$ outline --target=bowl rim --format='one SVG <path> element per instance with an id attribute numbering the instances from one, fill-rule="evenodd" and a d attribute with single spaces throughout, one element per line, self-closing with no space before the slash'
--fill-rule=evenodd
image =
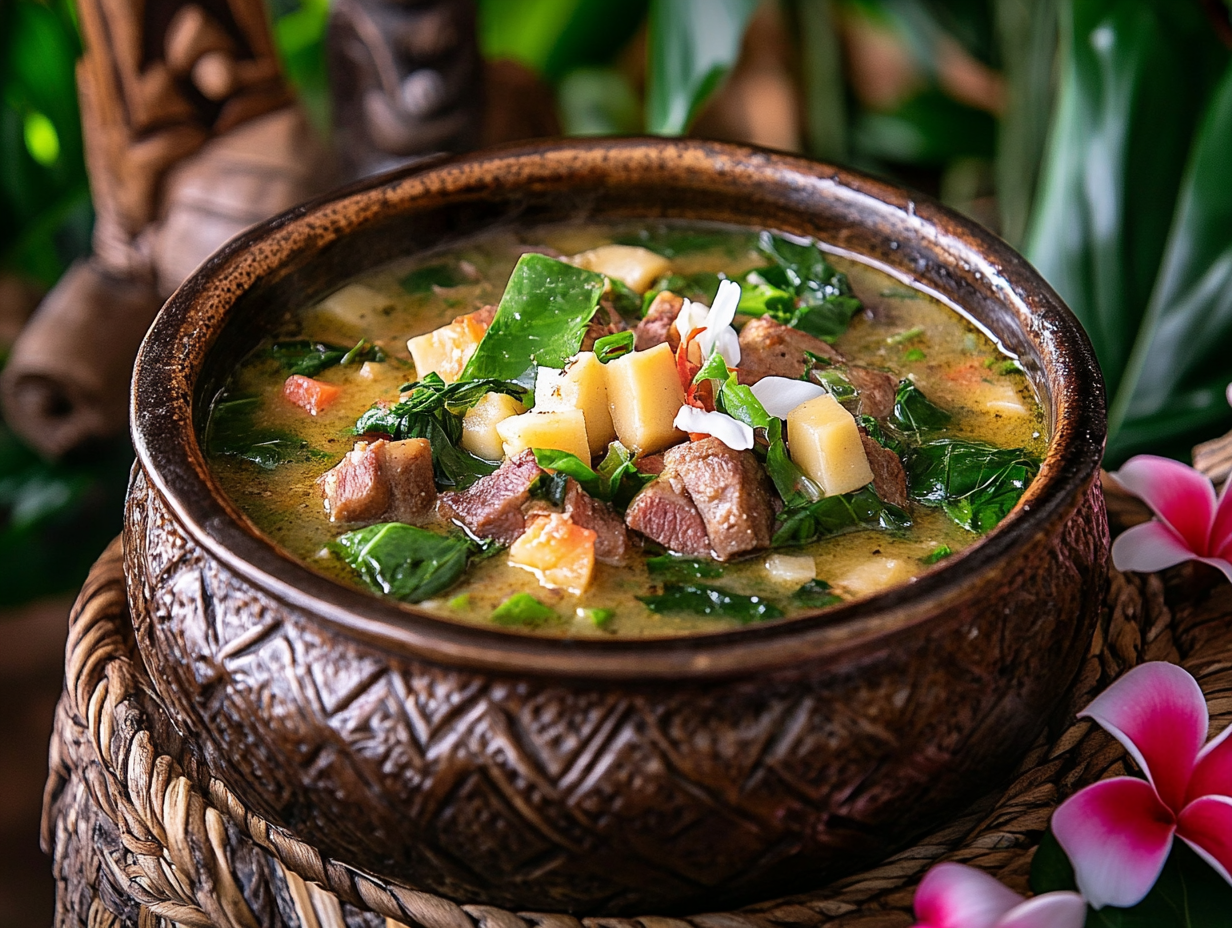
<path id="1" fill-rule="evenodd" d="M 403 657 L 451 667 L 572 679 L 670 680 L 740 676 L 837 659 L 885 646 L 887 637 L 926 621 L 945 622 L 950 605 L 995 580 L 996 568 L 1065 521 L 1078 506 L 1099 471 L 1106 432 L 1103 380 L 1090 342 L 1074 315 L 1027 261 L 994 234 L 927 197 L 846 168 L 752 147 L 712 141 L 630 137 L 537 141 L 424 160 L 308 201 L 239 235 L 203 263 L 166 301 L 141 345 L 133 372 L 130 423 L 138 465 L 190 540 L 264 594 L 341 633 Z M 1049 344 L 1058 382 L 1052 385 L 1052 436 L 1039 474 L 1013 511 L 989 535 L 910 582 L 868 597 L 782 621 L 708 633 L 649 638 L 557 638 L 463 623 L 354 589 L 318 573 L 259 533 L 214 481 L 197 438 L 194 413 L 195 377 L 205 367 L 230 305 L 265 279 L 258 270 L 273 257 L 285 260 L 320 245 L 322 225 L 336 238 L 380 217 L 389 203 L 407 203 L 463 172 L 490 188 L 511 167 L 549 177 L 570 159 L 583 158 L 591 170 L 621 169 L 647 158 L 737 165 L 773 185 L 803 185 L 892 221 L 984 279 L 1019 319 L 1037 317 Z M 185 342 L 203 331 L 212 340 L 193 357 Z M 217 326 L 201 328 L 210 305 L 221 305 Z M 1044 354 L 1045 343 L 1028 333 Z M 460 187 L 444 196 L 460 198 Z"/>

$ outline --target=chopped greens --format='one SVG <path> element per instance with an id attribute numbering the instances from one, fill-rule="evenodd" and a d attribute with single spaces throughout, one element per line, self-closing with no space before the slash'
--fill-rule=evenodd
<path id="1" fill-rule="evenodd" d="M 537 477 L 531 484 L 528 491 L 531 498 L 544 501 L 557 508 L 563 506 L 567 488 L 568 475 L 564 473 L 544 473 Z"/>
<path id="2" fill-rule="evenodd" d="M 832 592 L 830 585 L 824 580 L 815 579 L 806 583 L 793 593 L 791 599 L 797 604 L 807 608 L 816 609 L 825 608 L 842 602 L 842 598 L 836 594 Z"/>
<path id="3" fill-rule="evenodd" d="M 726 591 L 709 585 L 693 584 L 667 584 L 662 594 L 636 597 L 653 612 L 660 613 L 680 612 L 735 619 L 742 624 L 780 618 L 785 614 L 781 610 L 761 596 L 747 596 Z"/>
<path id="4" fill-rule="evenodd" d="M 385 354 L 380 348 L 362 339 L 352 348 L 304 339 L 276 342 L 268 348 L 267 355 L 279 363 L 289 374 L 313 377 L 331 367 L 366 361 L 380 362 L 385 360 Z"/>
<path id="5" fill-rule="evenodd" d="M 269 471 L 286 462 L 325 459 L 329 455 L 310 447 L 307 442 L 289 432 L 255 425 L 254 418 L 261 404 L 261 397 L 250 395 L 230 395 L 224 394 L 213 404 L 205 442 L 211 454 L 238 457 Z"/>
<path id="6" fill-rule="evenodd" d="M 690 558 L 669 554 L 648 558 L 645 563 L 649 574 L 657 578 L 669 581 L 681 581 L 697 579 L 711 579 L 723 576 L 724 570 L 715 561 Z"/>
<path id="7" fill-rule="evenodd" d="M 1014 506 L 1039 470 L 1039 461 L 1023 449 L 1005 449 L 978 442 L 944 439 L 924 444 L 907 452 L 904 462 L 908 476 L 908 489 L 911 497 L 924 505 L 942 508 L 956 523 L 973 532 L 984 533 L 996 526 Z"/>
<path id="8" fill-rule="evenodd" d="M 719 392 L 716 405 L 718 409 L 752 428 L 770 428 L 772 422 L 778 421 L 768 414 L 749 386 L 738 383 L 737 376 L 734 372 L 726 381 Z"/>
<path id="9" fill-rule="evenodd" d="M 913 340 L 924 334 L 925 330 L 922 326 L 917 326 L 886 338 L 886 343 L 890 345 L 899 345 Z"/>
<path id="10" fill-rule="evenodd" d="M 642 315 L 644 315 L 658 293 L 666 290 L 692 301 L 710 305 L 714 300 L 723 277 L 707 271 L 688 275 L 672 274 L 660 278 L 643 297 L 642 306 Z"/>
<path id="11" fill-rule="evenodd" d="M 643 299 L 640 295 L 621 281 L 615 278 L 607 278 L 608 288 L 602 300 L 603 304 L 608 307 L 619 316 L 627 320 L 636 321 L 641 315 Z"/>
<path id="12" fill-rule="evenodd" d="M 535 459 L 540 466 L 574 478 L 584 491 L 594 498 L 607 502 L 626 504 L 638 490 L 654 477 L 639 473 L 627 450 L 618 442 L 613 442 L 597 472 L 575 455 L 554 449 L 534 449 Z"/>
<path id="13" fill-rule="evenodd" d="M 605 364 L 634 350 L 635 335 L 634 331 L 623 331 L 598 338 L 594 345 L 594 352 L 599 363 Z"/>
<path id="14" fill-rule="evenodd" d="M 404 290 L 413 295 L 429 293 L 436 287 L 445 288 L 454 288 L 470 282 L 456 265 L 447 263 L 438 263 L 419 268 L 409 273 L 400 280 L 400 284 Z"/>
<path id="15" fill-rule="evenodd" d="M 427 438 L 431 445 L 437 487 L 465 487 L 495 470 L 496 464 L 478 458 L 463 449 L 460 444 L 462 431 L 460 414 L 489 393 L 501 393 L 521 399 L 529 392 L 519 384 L 493 379 L 463 381 L 448 385 L 434 372 L 421 381 L 404 387 L 404 399 L 394 404 L 375 404 L 356 421 L 355 434 L 383 433 L 395 440 L 411 438 Z"/>
<path id="16" fill-rule="evenodd" d="M 841 404 L 858 398 L 859 392 L 851 382 L 844 371 L 833 367 L 821 369 L 814 368 L 811 372 L 810 379 L 825 389 Z"/>
<path id="17" fill-rule="evenodd" d="M 515 267 L 490 326 L 463 371 L 459 381 L 495 379 L 532 385 L 539 365 L 560 369 L 578 352 L 585 331 L 607 286 L 607 277 L 535 253 L 522 255 Z"/>
<path id="18" fill-rule="evenodd" d="M 465 571 L 474 544 L 466 537 L 439 534 L 402 523 L 390 522 L 378 524 L 343 534 L 329 545 L 330 549 L 355 570 L 372 589 L 402 601 L 419 602 L 445 591 L 457 581 Z"/>
<path id="19" fill-rule="evenodd" d="M 490 618 L 493 623 L 505 626 L 520 626 L 530 628 L 536 628 L 550 622 L 558 621 L 560 617 L 555 611 L 527 593 L 519 592 L 510 596 L 493 611 Z"/>
<path id="20" fill-rule="evenodd" d="M 697 231 L 665 227 L 645 229 L 634 234 L 619 236 L 612 240 L 617 244 L 640 246 L 670 259 L 686 254 L 717 249 L 723 249 L 729 252 L 735 251 L 740 243 L 735 242 L 733 234 L 727 231 Z"/>
<path id="21" fill-rule="evenodd" d="M 857 417 L 856 421 L 869 435 L 883 447 L 902 457 L 904 449 L 904 444 L 901 437 L 895 432 L 886 430 L 889 426 L 884 426 L 876 419 L 867 415 L 862 415 Z"/>
<path id="22" fill-rule="evenodd" d="M 790 507 L 779 514 L 772 543 L 775 547 L 801 545 L 823 538 L 851 531 L 867 530 L 904 531 L 913 524 L 908 513 L 896 506 L 882 501 L 869 486 L 853 493 L 826 497 L 802 506 Z"/>
<path id="23" fill-rule="evenodd" d="M 951 548 L 947 545 L 942 544 L 938 546 L 927 555 L 919 559 L 924 564 L 930 566 L 949 556 L 953 553 Z"/>
<path id="24" fill-rule="evenodd" d="M 821 498 L 821 492 L 816 483 L 804 474 L 801 470 L 789 457 L 784 442 L 781 437 L 769 443 L 765 461 L 767 472 L 788 509 L 807 506 Z"/>
<path id="25" fill-rule="evenodd" d="M 611 623 L 615 616 L 615 611 L 607 608 L 587 608 L 583 607 L 578 609 L 578 616 L 583 619 L 590 622 L 594 627 L 602 629 L 607 628 Z"/>
<path id="26" fill-rule="evenodd" d="M 894 408 L 889 421 L 904 433 L 920 433 L 935 432 L 942 429 L 953 419 L 950 413 L 931 402 L 910 379 L 902 379 L 899 384 L 896 393 Z"/>
<path id="27" fill-rule="evenodd" d="M 903 358 L 904 362 L 918 362 L 926 359 L 926 355 L 925 352 L 917 348 L 913 348 L 904 353 Z"/>

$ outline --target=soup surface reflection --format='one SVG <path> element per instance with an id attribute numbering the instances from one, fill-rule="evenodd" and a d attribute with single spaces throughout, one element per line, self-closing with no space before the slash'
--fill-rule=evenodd
<path id="1" fill-rule="evenodd" d="M 977 540 L 1007 514 L 1037 471 L 1047 440 L 1042 409 L 1018 363 L 960 314 L 917 289 L 809 241 L 737 228 L 695 225 L 570 227 L 495 232 L 369 273 L 310 306 L 290 307 L 272 335 L 241 361 L 213 404 L 204 436 L 208 457 L 224 490 L 263 533 L 321 573 L 455 620 L 556 636 L 661 636 L 706 632 L 799 615 L 908 582 Z"/>

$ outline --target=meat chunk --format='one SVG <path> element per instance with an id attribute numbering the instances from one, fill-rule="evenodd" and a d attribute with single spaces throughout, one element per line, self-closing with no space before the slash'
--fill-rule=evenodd
<path id="1" fill-rule="evenodd" d="M 685 491 L 682 483 L 673 483 L 672 476 L 661 476 L 644 487 L 632 500 L 626 512 L 625 521 L 629 527 L 675 552 L 692 557 L 712 557 L 712 552 L 705 524 L 698 510 Z"/>
<path id="2" fill-rule="evenodd" d="M 859 393 L 858 413 L 876 418 L 885 418 L 893 412 L 898 381 L 894 375 L 866 367 L 852 366 L 847 369 L 848 379 Z"/>
<path id="3" fill-rule="evenodd" d="M 355 522 L 366 521 L 396 521 L 414 524 L 424 521 L 431 515 L 436 498 L 430 443 L 426 439 L 416 438 L 393 442 L 382 439 L 373 442 L 359 441 L 339 464 L 316 481 L 331 521 Z"/>
<path id="4" fill-rule="evenodd" d="M 528 502 L 530 486 L 544 472 L 536 462 L 533 451 L 528 449 L 506 461 L 493 473 L 478 480 L 464 491 L 448 491 L 440 495 L 436 509 L 442 518 L 462 524 L 475 536 L 494 539 L 503 544 L 512 544 L 525 530 L 524 505 Z"/>
<path id="5" fill-rule="evenodd" d="M 907 480 L 904 468 L 897 454 L 881 445 L 862 426 L 859 430 L 861 440 L 870 468 L 874 474 L 873 486 L 876 493 L 883 501 L 903 508 L 908 504 L 907 489 Z"/>
<path id="6" fill-rule="evenodd" d="M 809 334 L 782 324 L 766 315 L 755 319 L 745 325 L 739 336 L 741 355 L 739 381 L 743 384 L 752 384 L 769 375 L 797 379 L 803 376 L 807 368 L 806 352 L 828 359 L 835 363 L 843 363 L 844 357 L 826 342 Z"/>
<path id="7" fill-rule="evenodd" d="M 592 351 L 596 341 L 605 336 L 626 330 L 622 320 L 613 313 L 612 317 L 615 321 L 608 323 L 601 318 L 602 313 L 598 313 L 589 323 L 584 333 L 579 351 Z"/>
<path id="8" fill-rule="evenodd" d="M 636 465 L 639 472 L 643 474 L 658 475 L 662 473 L 665 467 L 664 458 L 662 453 L 659 453 L 645 456 L 637 460 Z"/>
<path id="9" fill-rule="evenodd" d="M 719 560 L 726 560 L 741 553 L 769 546 L 773 532 L 774 518 L 768 478 L 762 466 L 751 452 L 733 450 L 717 438 L 709 438 L 678 445 L 665 452 L 665 473 L 673 472 L 677 474 L 704 523 L 711 547 Z"/>
<path id="10" fill-rule="evenodd" d="M 623 567 L 632 544 L 625 523 L 619 514 L 608 504 L 595 499 L 585 492 L 576 481 L 570 478 L 567 483 L 564 505 L 564 514 L 576 525 L 596 532 L 594 552 L 597 559 L 603 563 Z"/>
<path id="11" fill-rule="evenodd" d="M 675 351 L 679 341 L 679 334 L 675 331 L 674 324 L 683 306 L 683 297 L 665 290 L 658 293 L 648 308 L 645 317 L 635 326 L 635 349 L 641 351 L 647 350 L 665 342 Z M 671 344 L 674 335 L 676 344 Z"/>

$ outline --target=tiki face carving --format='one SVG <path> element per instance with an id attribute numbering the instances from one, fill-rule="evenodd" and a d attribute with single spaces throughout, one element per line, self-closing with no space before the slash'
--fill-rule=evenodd
<path id="1" fill-rule="evenodd" d="M 401 163 L 411 157 L 441 150 L 461 150 L 476 144 L 481 106 L 481 62 L 475 34 L 475 12 L 471 0 L 338 0 L 332 13 L 328 39 L 336 141 L 349 173 L 359 177 Z"/>

